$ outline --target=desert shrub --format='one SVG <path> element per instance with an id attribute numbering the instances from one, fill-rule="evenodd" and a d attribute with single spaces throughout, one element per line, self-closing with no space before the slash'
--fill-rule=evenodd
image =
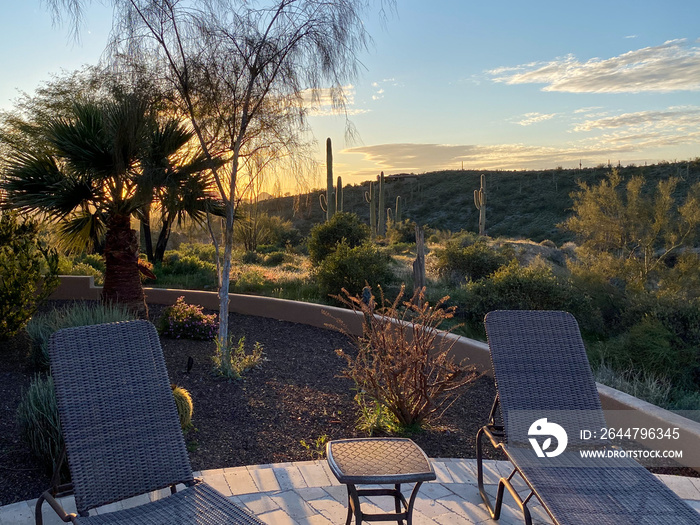
<path id="1" fill-rule="evenodd" d="M 253 251 L 246 251 L 243 255 L 241 259 L 244 264 L 256 264 L 260 262 L 260 257 L 257 252 Z"/>
<path id="2" fill-rule="evenodd" d="M 464 288 L 458 311 L 472 326 L 481 328 L 485 314 L 497 309 L 520 310 L 562 310 L 570 312 L 576 317 L 583 330 L 595 332 L 601 330 L 599 317 L 591 308 L 588 297 L 573 288 L 569 280 L 556 277 L 548 267 L 544 266 L 521 267 L 516 261 L 512 261 L 507 265 L 502 267 L 488 277 L 479 281 L 467 283 Z"/>
<path id="3" fill-rule="evenodd" d="M 64 268 L 61 272 L 61 275 L 82 276 L 92 276 L 95 285 L 99 286 L 104 283 L 104 273 L 98 270 L 94 266 L 81 262 L 76 262 Z"/>
<path id="4" fill-rule="evenodd" d="M 208 315 L 203 313 L 203 307 L 196 305 L 190 305 L 185 303 L 184 296 L 180 296 L 177 300 L 175 304 L 165 308 L 158 322 L 158 331 L 162 336 L 179 339 L 207 340 L 211 340 L 216 336 L 218 328 L 217 315 L 213 314 Z"/>
<path id="5" fill-rule="evenodd" d="M 231 290 L 237 293 L 259 293 L 266 287 L 266 279 L 259 269 L 252 268 L 241 272 L 231 284 Z"/>
<path id="6" fill-rule="evenodd" d="M 435 250 L 436 264 L 436 270 L 441 276 L 457 281 L 465 279 L 472 281 L 477 281 L 486 277 L 508 262 L 507 256 L 500 251 L 490 247 L 485 242 L 479 242 L 463 247 L 456 241 L 449 241 L 444 249 Z"/>
<path id="7" fill-rule="evenodd" d="M 676 384 L 687 382 L 691 379 L 689 376 L 697 366 L 693 351 L 681 343 L 673 333 L 660 321 L 651 317 L 647 317 L 626 332 L 608 340 L 592 346 L 590 352 L 592 360 L 597 359 L 603 360 L 612 368 L 618 371 L 631 370 L 636 373 L 644 373 L 659 377 L 664 377 Z"/>
<path id="8" fill-rule="evenodd" d="M 181 255 L 179 252 L 169 251 L 164 256 L 163 262 L 159 269 L 162 273 L 174 275 L 199 274 L 207 274 L 216 277 L 216 264 L 204 261 L 193 255 Z"/>
<path id="9" fill-rule="evenodd" d="M 28 388 L 23 394 L 17 409 L 16 418 L 20 434 L 27 443 L 33 455 L 51 472 L 59 461 L 63 447 L 63 440 L 53 381 L 51 377 L 38 374 L 31 381 Z"/>
<path id="10" fill-rule="evenodd" d="M 193 243 L 181 243 L 177 251 L 184 256 L 193 256 L 203 261 L 215 264 L 216 262 L 216 251 L 213 244 Z"/>
<path id="11" fill-rule="evenodd" d="M 325 258 L 317 268 L 315 275 L 322 297 L 339 294 L 343 288 L 352 294 L 358 294 L 368 282 L 371 286 L 384 285 L 391 282 L 392 276 L 389 265 L 390 257 L 382 253 L 372 243 L 367 243 L 357 246 L 351 247 L 344 243 L 339 244 L 336 250 Z"/>
<path id="12" fill-rule="evenodd" d="M 340 320 L 335 320 L 336 328 L 349 337 L 357 349 L 357 355 L 351 356 L 340 350 L 336 352 L 348 362 L 342 375 L 353 380 L 358 390 L 388 409 L 402 428 L 416 428 L 440 415 L 456 396 L 478 377 L 475 367 L 457 364 L 448 356 L 454 341 L 450 344 L 447 338 L 436 339 L 442 322 L 452 317 L 453 309 L 444 307 L 441 301 L 431 307 L 421 294 L 405 302 L 403 286 L 393 303 L 385 302 L 383 296 L 377 308 L 373 297 L 365 303 L 360 296 L 353 296 L 346 293 L 337 297 L 344 305 L 363 315 L 363 333 L 359 336 L 352 334 Z"/>
<path id="13" fill-rule="evenodd" d="M 309 257 L 313 264 L 317 265 L 337 249 L 341 242 L 351 248 L 358 246 L 369 240 L 370 235 L 370 231 L 368 226 L 361 222 L 356 214 L 348 213 L 337 213 L 328 221 L 314 226 L 311 230 L 308 242 Z"/>
<path id="14" fill-rule="evenodd" d="M 188 429 L 191 425 L 191 421 L 193 414 L 193 402 L 190 393 L 185 389 L 172 383 L 171 387 L 173 394 L 181 427 L 184 430 Z"/>
<path id="15" fill-rule="evenodd" d="M 398 222 L 390 221 L 388 229 L 387 227 L 386 239 L 390 244 L 407 243 L 415 243 L 416 241 L 415 229 L 416 223 L 408 219 Z"/>
<path id="16" fill-rule="evenodd" d="M 254 343 L 251 353 L 247 354 L 245 350 L 245 337 L 240 337 L 236 343 L 230 335 L 225 350 L 217 338 L 217 349 L 213 359 L 215 373 L 224 377 L 237 380 L 241 379 L 245 372 L 262 364 L 265 359 L 262 344 L 258 342 Z M 228 360 L 225 356 L 226 350 L 228 354 Z"/>
<path id="17" fill-rule="evenodd" d="M 13 336 L 20 330 L 36 311 L 38 305 L 52 293 L 58 285 L 58 256 L 55 251 L 44 247 L 40 241 L 37 224 L 31 221 L 19 222 L 15 212 L 1 212 L 0 217 L 0 341 Z"/>
<path id="18" fill-rule="evenodd" d="M 136 318 L 128 308 L 120 304 L 77 303 L 48 311 L 50 312 L 35 315 L 27 325 L 26 330 L 32 342 L 30 358 L 34 366 L 42 370 L 47 370 L 49 366 L 49 358 L 48 349 L 51 336 L 55 331 L 65 328 L 131 320 Z"/>
<path id="19" fill-rule="evenodd" d="M 286 257 L 286 253 L 279 251 L 274 251 L 265 256 L 263 263 L 266 266 L 275 267 L 273 266 L 278 266 L 284 262 Z"/>

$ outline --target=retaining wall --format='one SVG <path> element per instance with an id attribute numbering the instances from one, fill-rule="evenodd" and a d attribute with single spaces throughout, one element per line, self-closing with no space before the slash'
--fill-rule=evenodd
<path id="1" fill-rule="evenodd" d="M 700 471 L 700 423 L 691 420 L 599 383 L 598 391 L 609 427 L 624 428 L 636 428 L 679 427 L 680 438 L 673 444 L 673 448 L 683 451 L 683 458 L 676 460 L 681 464 Z M 241 314 L 259 316 L 324 328 L 336 318 L 343 321 L 351 333 L 360 334 L 362 327 L 362 319 L 349 310 L 330 306 L 250 295 L 230 294 L 229 311 Z M 147 302 L 155 304 L 174 304 L 178 297 L 184 296 L 186 302 L 200 305 L 204 308 L 219 311 L 219 301 L 217 292 L 171 289 L 145 288 Z M 452 334 L 445 334 L 452 346 L 452 354 L 457 360 L 473 364 L 480 370 L 492 376 L 492 371 L 488 347 L 485 343 Z M 61 284 L 49 299 L 66 300 L 74 299 L 89 300 L 99 300 L 102 288 L 94 286 L 93 277 L 83 276 L 61 276 Z M 637 440 L 652 450 L 660 446 L 658 440 Z"/>

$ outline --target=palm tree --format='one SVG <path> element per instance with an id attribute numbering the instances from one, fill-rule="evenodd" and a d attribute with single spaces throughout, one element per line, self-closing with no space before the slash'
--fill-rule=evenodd
<path id="1" fill-rule="evenodd" d="M 121 302 L 146 318 L 147 309 L 140 277 L 138 236 L 131 226 L 131 217 L 143 204 L 143 193 L 136 190 L 151 117 L 144 101 L 136 97 L 126 96 L 117 101 L 105 103 L 85 102 L 73 104 L 70 117 L 51 120 L 44 130 L 49 150 L 14 152 L 9 160 L 5 178 L 0 185 L 6 192 L 6 205 L 28 212 L 42 212 L 61 225 L 61 231 L 70 244 L 84 243 L 104 232 L 105 277 L 102 298 L 103 302 Z"/>
<path id="2" fill-rule="evenodd" d="M 213 179 L 209 171 L 211 163 L 200 149 L 193 154 L 187 147 L 195 135 L 192 131 L 185 128 L 179 120 L 172 118 L 156 124 L 149 134 L 149 144 L 144 156 L 141 160 L 141 175 L 138 180 L 138 190 L 142 195 L 143 204 L 138 213 L 145 241 L 145 250 L 148 261 L 153 263 L 162 262 L 172 228 L 176 221 L 179 225 L 186 217 L 200 224 L 204 222 L 208 213 L 223 216 L 223 205 L 209 190 L 213 185 Z M 154 251 L 150 226 L 151 216 L 155 203 L 160 213 L 160 229 Z"/>

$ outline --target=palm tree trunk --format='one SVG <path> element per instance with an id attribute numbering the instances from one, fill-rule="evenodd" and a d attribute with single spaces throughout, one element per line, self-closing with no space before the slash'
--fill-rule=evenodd
<path id="1" fill-rule="evenodd" d="M 138 236 L 136 231 L 131 228 L 129 215 L 113 215 L 108 222 L 105 243 L 105 260 L 106 264 L 104 285 L 102 295 L 102 302 L 107 303 L 111 302 L 123 304 L 143 318 L 148 318 L 148 311 L 142 286 L 138 264 Z"/>

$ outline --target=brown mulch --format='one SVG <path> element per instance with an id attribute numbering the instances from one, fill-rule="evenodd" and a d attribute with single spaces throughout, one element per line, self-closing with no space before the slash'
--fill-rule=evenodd
<path id="1" fill-rule="evenodd" d="M 338 332 L 303 325 L 258 317 L 230 314 L 230 329 L 235 339 L 245 335 L 248 351 L 256 341 L 263 345 L 266 360 L 259 369 L 250 370 L 241 381 L 227 381 L 211 375 L 214 343 L 161 338 L 162 345 L 171 381 L 190 391 L 194 405 L 193 429 L 185 435 L 193 470 L 197 470 L 246 465 L 308 460 L 313 456 L 300 442 L 312 443 L 323 434 L 332 439 L 362 436 L 355 428 L 357 414 L 352 381 L 339 377 L 345 362 L 334 354 L 337 348 L 353 351 L 349 341 Z M 24 334 L 3 345 L 0 358 L 0 505 L 35 498 L 48 487 L 49 477 L 28 451 L 15 426 L 15 413 L 21 394 L 33 373 L 26 360 L 29 342 Z M 485 377 L 479 379 L 446 413 L 435 428 L 411 436 L 430 457 L 475 457 L 474 441 L 478 426 L 485 423 L 495 392 L 493 381 Z M 162 311 L 162 306 L 151 305 L 151 319 L 156 319 Z M 189 356 L 194 363 L 190 373 L 185 372 Z"/>

